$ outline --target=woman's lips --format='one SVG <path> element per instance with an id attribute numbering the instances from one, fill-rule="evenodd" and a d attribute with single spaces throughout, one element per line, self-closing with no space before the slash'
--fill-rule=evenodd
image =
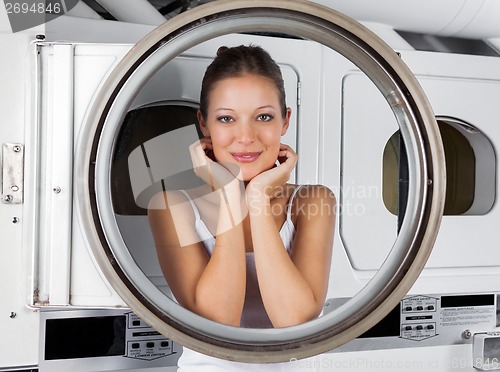
<path id="1" fill-rule="evenodd" d="M 231 154 L 235 160 L 239 162 L 246 163 L 252 162 L 254 161 L 260 156 L 261 152 L 240 152 L 236 153 L 231 153 Z"/>

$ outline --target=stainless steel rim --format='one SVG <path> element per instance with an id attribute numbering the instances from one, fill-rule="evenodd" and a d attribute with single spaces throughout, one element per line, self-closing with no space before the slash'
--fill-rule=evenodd
<path id="1" fill-rule="evenodd" d="M 90 111 L 78 146 L 76 167 L 77 207 L 86 238 L 102 270 L 113 287 L 133 311 L 163 334 L 190 348 L 221 358 L 246 362 L 275 362 L 303 358 L 330 350 L 352 339 L 372 327 L 395 306 L 415 282 L 429 255 L 439 228 L 444 202 L 444 161 L 441 141 L 430 105 L 413 75 L 392 49 L 362 25 L 332 10 L 307 1 L 283 0 L 222 0 L 198 7 L 163 24 L 135 45 L 112 73 L 98 94 Z M 111 156 L 119 126 L 135 93 L 156 70 L 183 51 L 206 40 L 225 34 L 246 31 L 259 31 L 289 33 L 319 42 L 339 52 L 358 66 L 377 86 L 393 109 L 407 148 L 410 174 L 409 197 L 406 214 L 399 237 L 383 266 L 366 287 L 342 307 L 321 318 L 299 326 L 273 330 L 235 328 L 208 321 L 185 310 L 168 299 L 150 284 L 134 263 L 121 238 L 112 212 L 109 182 Z"/>

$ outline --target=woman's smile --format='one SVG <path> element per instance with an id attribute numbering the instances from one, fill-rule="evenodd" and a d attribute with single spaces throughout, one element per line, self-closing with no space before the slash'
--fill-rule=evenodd
<path id="1" fill-rule="evenodd" d="M 231 152 L 231 154 L 236 161 L 242 163 L 250 163 L 256 161 L 261 154 L 263 152 Z"/>

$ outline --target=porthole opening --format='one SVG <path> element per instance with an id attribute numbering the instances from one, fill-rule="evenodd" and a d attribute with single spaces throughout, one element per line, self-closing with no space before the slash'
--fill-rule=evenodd
<path id="1" fill-rule="evenodd" d="M 389 307 L 399 301 L 414 283 L 428 257 L 437 233 L 442 214 L 444 187 L 444 163 L 442 147 L 437 134 L 434 117 L 423 92 L 412 74 L 389 47 L 363 29 L 352 24 L 350 19 L 337 13 L 325 14 L 324 10 L 302 2 L 263 2 L 256 8 L 254 2 L 240 2 L 235 12 L 224 2 L 215 2 L 209 7 L 199 7 L 192 13 L 188 12 L 174 24 L 167 22 L 141 41 L 117 66 L 96 97 L 88 115 L 88 125 L 84 127 L 78 149 L 81 155 L 77 160 L 75 172 L 82 175 L 76 185 L 82 229 L 103 273 L 127 305 L 146 322 L 160 332 L 187 347 L 216 357 L 243 362 L 278 362 L 302 358 L 330 350 L 346 342 L 370 327 L 387 313 Z M 358 67 L 370 77 L 390 104 L 408 146 L 409 159 L 408 168 L 412 176 L 405 221 L 392 249 L 379 271 L 361 290 L 341 307 L 322 317 L 303 324 L 279 330 L 269 329 L 237 328 L 214 322 L 190 312 L 164 296 L 146 276 L 125 243 L 117 224 L 112 198 L 110 167 L 123 120 L 137 91 L 152 74 L 191 45 L 230 32 L 248 31 L 256 27 L 263 31 L 282 32 L 293 29 L 299 36 L 323 43 L 352 61 L 359 61 Z M 421 181 L 432 178 L 433 183 L 426 188 Z M 149 182 L 149 173 L 144 173 L 142 180 Z M 269 12 L 267 7 L 277 10 Z"/>
<path id="2" fill-rule="evenodd" d="M 116 142 L 116 146 L 112 161 L 111 174 L 111 193 L 114 211 L 120 215 L 129 215 L 143 216 L 147 215 L 147 200 L 143 203 L 139 203 L 134 192 L 131 181 L 134 177 L 130 174 L 129 159 L 132 152 L 151 140 L 169 132 L 188 126 L 199 127 L 192 125 L 197 123 L 197 105 L 186 102 L 172 102 L 168 101 L 151 104 L 137 108 L 128 112 L 124 120 Z M 151 185 L 148 197 L 155 193 L 156 188 Z M 202 138 L 201 131 L 197 137 Z M 174 159 L 165 159 L 166 162 Z"/>
<path id="3" fill-rule="evenodd" d="M 444 215 L 454 216 L 461 215 L 483 215 L 489 212 L 495 202 L 496 164 L 496 159 L 493 146 L 484 133 L 468 123 L 451 117 L 436 117 L 443 144 L 446 162 L 446 195 L 444 211 Z M 400 208 L 402 208 L 399 196 L 403 189 L 406 181 L 400 176 L 402 168 L 400 162 L 400 132 L 396 131 L 385 144 L 383 155 L 383 164 L 382 168 L 383 174 L 382 186 L 383 190 L 383 199 L 385 206 L 392 214 L 397 215 Z"/>

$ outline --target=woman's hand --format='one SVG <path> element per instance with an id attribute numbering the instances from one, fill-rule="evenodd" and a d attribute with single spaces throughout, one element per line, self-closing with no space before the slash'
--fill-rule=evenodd
<path id="1" fill-rule="evenodd" d="M 238 166 L 234 164 L 227 164 L 223 165 L 215 161 L 209 155 L 213 150 L 212 143 L 210 138 L 204 138 L 190 145 L 189 149 L 195 174 L 211 187 L 212 192 L 218 191 L 219 195 L 219 215 L 218 213 L 216 236 L 233 228 L 241 222 L 247 213 L 247 208 L 243 197 L 245 194 L 243 182 L 241 180 L 241 172 Z"/>
<path id="2" fill-rule="evenodd" d="M 213 149 L 211 139 L 206 137 L 190 145 L 189 149 L 195 174 L 211 187 L 212 191 L 222 189 L 226 186 L 235 181 L 235 185 L 239 186 L 241 175 L 240 169 L 234 164 L 223 165 L 214 161 L 213 156 Z"/>
<path id="3" fill-rule="evenodd" d="M 292 171 L 296 165 L 298 157 L 291 147 L 285 144 L 280 144 L 280 150 L 278 154 L 278 159 L 279 165 L 275 166 L 269 170 L 265 171 L 253 178 L 247 186 L 246 191 L 247 199 L 253 199 L 251 200 L 266 198 L 270 199 L 282 191 L 282 187 L 289 179 Z"/>

